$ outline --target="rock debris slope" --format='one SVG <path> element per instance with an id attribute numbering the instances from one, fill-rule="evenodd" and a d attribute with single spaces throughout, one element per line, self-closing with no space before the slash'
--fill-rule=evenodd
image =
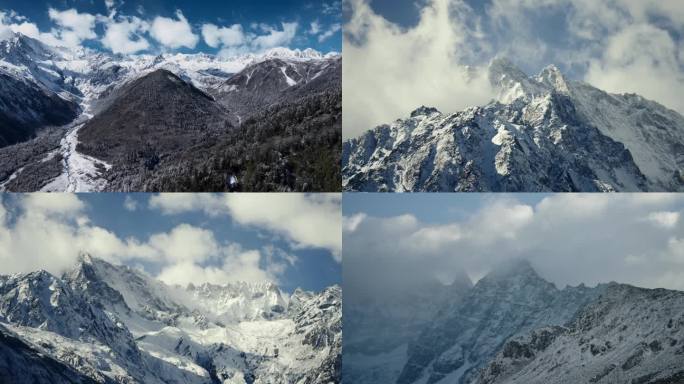
<path id="1" fill-rule="evenodd" d="M 550 65 L 535 77 L 529 77 L 505 59 L 496 59 L 489 66 L 490 81 L 498 93 L 496 99 L 484 106 L 469 108 L 460 112 L 445 114 L 433 108 L 421 107 L 412 112 L 410 117 L 377 127 L 356 138 L 346 141 L 343 147 L 343 188 L 348 191 L 590 191 L 684 191 L 684 116 L 635 94 L 609 94 L 584 83 L 566 79 L 556 67 Z"/>
<path id="2" fill-rule="evenodd" d="M 3 383 L 19 383 L 29 371 L 34 383 L 204 383 L 208 384 L 223 383 L 296 383 L 307 384 L 340 382 L 341 338 L 341 289 L 335 286 L 318 293 L 297 290 L 291 295 L 283 293 L 273 284 L 238 283 L 221 286 L 207 284 L 185 288 L 168 286 L 136 270 L 111 264 L 85 255 L 72 271 L 59 278 L 42 271 L 32 273 L 0 277 L 0 349 L 5 359 L 0 365 L 0 378 Z"/>
<path id="3" fill-rule="evenodd" d="M 36 40 L 17 33 L 0 43 L 0 161 L 0 190 L 18 191 L 226 191 L 231 176 L 238 177 L 240 190 L 252 191 L 340 191 L 341 102 L 341 58 L 339 54 L 324 55 L 309 49 L 303 51 L 278 48 L 261 54 L 222 58 L 206 54 L 116 55 L 84 49 L 70 50 L 47 46 Z"/>

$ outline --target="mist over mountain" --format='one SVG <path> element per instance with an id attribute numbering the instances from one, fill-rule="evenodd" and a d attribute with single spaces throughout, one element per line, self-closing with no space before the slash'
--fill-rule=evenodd
<path id="1" fill-rule="evenodd" d="M 497 267 L 471 287 L 461 284 L 459 292 L 441 293 L 450 290 L 445 286 L 435 286 L 424 294 L 402 295 L 406 301 L 367 300 L 356 295 L 347 297 L 344 305 L 345 327 L 343 381 L 358 383 L 386 382 L 399 383 L 552 383 L 580 382 L 601 383 L 629 382 L 652 383 L 675 383 L 682 378 L 681 356 L 682 332 L 684 321 L 684 293 L 672 290 L 639 288 L 618 283 L 602 284 L 595 287 L 580 286 L 561 289 L 541 278 L 527 260 L 512 260 Z M 387 311 L 424 318 L 419 329 L 393 337 L 379 337 L 365 323 Z M 388 320 L 387 327 L 393 327 Z"/>
<path id="2" fill-rule="evenodd" d="M 205 54 L 118 55 L 82 50 L 72 50 L 50 47 L 17 32 L 3 42 L 0 54 L 0 87 L 6 91 L 0 101 L 0 158 L 13 159 L 0 165 L 0 189 L 12 191 L 304 191 L 339 191 L 341 130 L 341 57 L 337 54 L 324 55 L 310 49 L 302 51 L 276 48 L 259 55 L 249 54 L 226 59 Z"/>
<path id="3" fill-rule="evenodd" d="M 684 150 L 684 116 L 636 94 L 610 94 L 582 82 L 569 80 L 554 66 L 547 67 L 537 76 L 529 77 L 507 60 L 499 58 L 492 61 L 488 69 L 490 82 L 498 94 L 490 103 L 454 113 L 444 114 L 433 108 L 423 107 L 414 110 L 409 117 L 376 127 L 356 138 L 345 141 L 343 148 L 343 189 L 349 191 L 461 191 L 534 192 L 681 191 L 684 187 Z"/>
<path id="4" fill-rule="evenodd" d="M 271 283 L 235 283 L 226 285 L 168 286 L 134 269 L 115 265 L 84 255 L 73 269 L 59 278 L 44 271 L 0 277 L 0 349 L 11 364 L 0 364 L 0 376 L 4 382 L 13 383 L 29 376 L 35 383 L 83 382 L 118 383 L 144 382 L 149 383 L 317 383 L 340 382 L 341 346 L 341 289 L 335 285 L 317 293 L 298 290 L 289 295 Z"/>

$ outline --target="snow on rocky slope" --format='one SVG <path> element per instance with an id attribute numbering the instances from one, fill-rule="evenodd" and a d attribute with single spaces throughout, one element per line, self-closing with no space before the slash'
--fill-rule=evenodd
<path id="1" fill-rule="evenodd" d="M 634 94 L 609 94 L 584 83 L 566 79 L 556 67 L 550 65 L 535 77 L 529 77 L 505 59 L 496 59 L 489 66 L 490 81 L 498 92 L 496 99 L 484 106 L 469 108 L 460 112 L 445 114 L 433 108 L 422 107 L 412 112 L 410 117 L 377 127 L 356 138 L 345 142 L 343 148 L 343 187 L 349 191 L 679 191 L 684 190 L 684 116 Z"/>
<path id="2" fill-rule="evenodd" d="M 507 383 L 545 384 L 562 383 L 678 383 L 684 381 L 684 292 L 660 289 L 652 290 L 611 283 L 597 300 L 583 309 L 567 327 L 541 328 L 507 342 L 495 358 L 482 372 L 477 383 L 482 384 Z"/>
<path id="3" fill-rule="evenodd" d="M 134 269 L 115 265 L 84 255 L 73 270 L 58 278 L 45 272 L 0 277 L 0 324 L 12 338 L 20 341 L 22 348 L 3 339 L 0 347 L 12 351 L 18 356 L 29 355 L 31 359 L 46 358 L 64 372 L 77 373 L 98 382 L 127 383 L 333 383 L 340 381 L 341 338 L 341 291 L 339 287 L 331 287 L 319 293 L 297 291 L 291 296 L 282 292 L 273 284 L 236 283 L 223 286 L 207 285 L 186 287 L 170 287 Z M 7 370 L 0 363 L 0 376 L 10 383 L 21 382 L 11 373 L 22 371 L 16 367 Z M 37 379 L 36 383 L 51 383 L 48 375 Z"/>
<path id="4" fill-rule="evenodd" d="M 371 328 L 367 333 L 352 325 L 365 321 L 370 323 L 377 312 L 393 303 L 357 303 L 354 296 L 345 305 L 345 342 L 343 376 L 345 383 L 456 384 L 568 383 L 632 383 L 651 384 L 678 383 L 684 381 L 684 369 L 681 363 L 684 352 L 684 292 L 655 289 L 645 289 L 617 283 L 602 284 L 595 287 L 578 286 L 559 289 L 539 276 L 527 261 L 517 260 L 499 266 L 464 292 L 438 300 L 426 298 L 422 301 L 441 302 L 441 307 L 430 314 L 431 319 L 411 336 L 398 334 L 397 338 L 406 340 L 403 348 L 391 349 L 391 343 L 370 335 L 382 327 Z M 347 311 L 347 305 L 366 305 L 365 311 Z M 390 322 L 382 322 L 385 327 L 396 329 Z M 417 306 L 404 305 L 406 313 Z"/>

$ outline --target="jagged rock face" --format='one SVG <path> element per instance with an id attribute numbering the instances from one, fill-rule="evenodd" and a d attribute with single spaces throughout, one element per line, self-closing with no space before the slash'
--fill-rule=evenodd
<path id="1" fill-rule="evenodd" d="M 78 372 L 70 366 L 48 356 L 43 355 L 5 327 L 0 325 L 0 361 L 0 380 L 7 384 L 33 383 L 38 384 L 94 384 L 98 382 Z M 108 384 L 113 381 L 103 381 Z"/>
<path id="2" fill-rule="evenodd" d="M 341 338 L 341 289 L 333 286 L 320 293 L 297 291 L 291 298 L 271 283 L 236 283 L 223 286 L 209 285 L 182 287 L 170 287 L 138 271 L 83 255 L 74 269 L 59 279 L 46 272 L 15 276 L 0 276 L 0 327 L 5 326 L 28 347 L 12 352 L 18 359 L 36 359 L 47 356 L 58 364 L 60 372 L 77 372 L 97 382 L 116 383 L 239 383 L 268 384 L 340 382 Z M 15 367 L 10 372 L 19 372 L 26 367 Z"/>
<path id="3" fill-rule="evenodd" d="M 44 271 L 22 275 L 0 278 L 0 315 L 6 322 L 28 327 L 37 328 L 77 340 L 97 342 L 110 346 L 112 350 L 123 357 L 133 359 L 139 356 L 139 352 L 128 330 L 102 310 L 88 303 L 82 296 L 75 292 L 61 280 Z"/>
<path id="4" fill-rule="evenodd" d="M 470 383 L 478 372 L 496 353 L 509 337 L 546 325 L 561 325 L 571 320 L 579 309 L 597 295 L 600 288 L 592 289 L 581 287 L 559 290 L 552 284 L 540 278 L 527 262 L 517 261 L 499 267 L 482 279 L 462 298 L 450 303 L 424 331 L 409 345 L 406 363 L 396 383 L 413 383 L 417 382 L 436 383 L 444 380 L 455 383 Z"/>
<path id="5" fill-rule="evenodd" d="M 419 108 L 408 118 L 375 128 L 354 139 L 346 141 L 343 146 L 343 189 L 350 191 L 605 191 L 684 191 L 684 159 L 681 155 L 684 142 L 684 117 L 658 104 L 635 95 L 612 95 L 580 82 L 568 81 L 555 66 L 546 68 L 535 78 L 528 77 L 506 60 L 496 60 L 490 66 L 490 81 L 499 91 L 496 100 L 485 106 L 470 108 L 458 113 L 444 114 L 432 108 Z"/>
<path id="6" fill-rule="evenodd" d="M 541 329 L 507 342 L 502 349 L 480 374 L 477 384 L 512 383 L 559 383 L 575 382 L 598 383 L 677 383 L 684 380 L 684 368 L 681 363 L 684 358 L 684 293 L 660 289 L 652 290 L 611 283 L 599 298 L 584 308 L 567 328 Z"/>

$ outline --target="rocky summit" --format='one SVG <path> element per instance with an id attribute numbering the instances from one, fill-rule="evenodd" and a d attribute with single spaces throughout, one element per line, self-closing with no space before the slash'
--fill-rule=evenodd
<path id="1" fill-rule="evenodd" d="M 489 79 L 497 93 L 495 99 L 488 104 L 453 113 L 443 113 L 433 108 L 421 107 L 412 112 L 409 117 L 371 129 L 359 137 L 345 141 L 343 145 L 343 188 L 347 191 L 411 191 L 454 192 L 467 191 L 534 192 L 684 191 L 684 116 L 659 104 L 634 94 L 610 94 L 585 83 L 569 80 L 554 66 L 547 67 L 537 76 L 529 77 L 507 60 L 497 59 L 489 64 Z"/>

